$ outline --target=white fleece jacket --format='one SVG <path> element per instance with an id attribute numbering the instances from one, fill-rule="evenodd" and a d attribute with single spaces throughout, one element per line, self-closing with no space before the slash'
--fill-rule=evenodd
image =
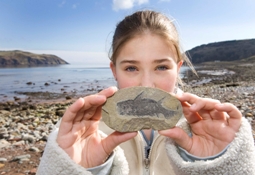
<path id="1" fill-rule="evenodd" d="M 169 138 L 165 138 L 165 142 L 160 143 L 165 144 L 166 152 L 169 159 L 168 161 L 162 161 L 162 168 L 160 168 L 156 171 L 151 170 L 149 174 L 164 174 L 164 168 L 171 167 L 172 173 L 167 174 L 190 175 L 200 175 L 213 174 L 218 175 L 222 174 L 227 175 L 255 175 L 255 148 L 250 125 L 247 120 L 243 118 L 241 126 L 234 140 L 232 141 L 227 150 L 223 155 L 213 160 L 203 161 L 188 162 L 183 160 L 179 154 L 176 146 L 174 142 Z M 67 175 L 77 175 L 79 174 L 90 175 L 91 173 L 81 166 L 72 161 L 70 157 L 58 146 L 56 140 L 58 129 L 50 134 L 44 153 L 37 171 L 37 175 L 54 175 L 58 174 Z M 117 147 L 114 151 L 115 156 L 114 157 L 112 168 L 110 174 L 113 175 L 129 175 L 129 168 L 130 168 L 124 153 L 120 147 Z M 180 125 L 185 131 L 189 130 L 189 127 L 185 121 L 181 121 Z M 101 133 L 102 137 L 106 136 L 102 133 Z M 140 168 L 137 172 L 141 172 Z M 161 173 L 157 173 L 160 169 Z"/>

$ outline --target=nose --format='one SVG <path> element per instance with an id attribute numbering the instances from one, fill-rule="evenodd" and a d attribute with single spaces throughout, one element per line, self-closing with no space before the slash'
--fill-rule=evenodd
<path id="1" fill-rule="evenodd" d="M 150 74 L 152 73 L 146 72 L 145 72 L 141 75 L 140 80 L 140 86 L 148 87 L 152 87 L 155 88 L 155 81 L 153 75 Z"/>

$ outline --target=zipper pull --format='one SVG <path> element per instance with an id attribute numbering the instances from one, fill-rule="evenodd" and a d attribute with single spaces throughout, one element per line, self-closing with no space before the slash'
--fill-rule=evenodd
<path id="1" fill-rule="evenodd" d="M 146 158 L 144 160 L 146 170 L 147 169 L 149 169 L 150 163 L 150 159 Z"/>

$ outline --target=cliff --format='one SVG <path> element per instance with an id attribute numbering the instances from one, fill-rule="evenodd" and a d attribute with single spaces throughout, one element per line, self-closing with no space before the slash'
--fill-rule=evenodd
<path id="1" fill-rule="evenodd" d="M 205 62 L 220 61 L 231 61 L 240 60 L 248 58 L 254 58 L 255 54 L 255 39 L 249 39 L 245 40 L 237 40 L 218 42 L 206 44 L 199 46 L 187 51 L 186 53 L 187 53 L 192 63 L 197 64 Z"/>
<path id="2" fill-rule="evenodd" d="M 68 64 L 66 61 L 54 55 L 46 54 L 36 54 L 28 52 L 26 52 L 18 50 L 13 50 L 15 51 L 0 51 L 0 67 L 24 67 L 43 66 L 48 66 L 64 64 Z"/>

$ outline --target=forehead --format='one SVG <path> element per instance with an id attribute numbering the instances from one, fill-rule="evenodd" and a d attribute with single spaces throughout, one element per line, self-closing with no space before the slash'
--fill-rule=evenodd
<path id="1" fill-rule="evenodd" d="M 142 33 L 144 34 L 137 35 L 130 39 L 125 42 L 119 50 L 116 59 L 124 57 L 130 55 L 139 57 L 143 57 L 144 56 L 157 58 L 158 57 L 171 57 L 177 61 L 176 58 L 176 51 L 173 42 L 169 41 L 164 37 L 160 35 L 156 34 L 148 33 Z"/>

